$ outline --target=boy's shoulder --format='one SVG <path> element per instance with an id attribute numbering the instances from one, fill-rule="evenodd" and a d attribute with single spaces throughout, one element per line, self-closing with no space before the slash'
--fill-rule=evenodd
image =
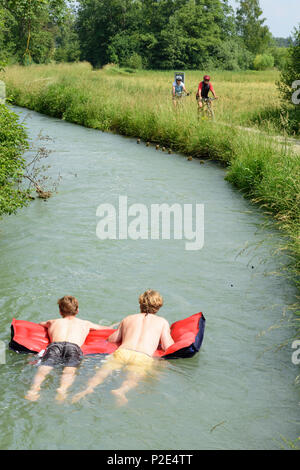
<path id="1" fill-rule="evenodd" d="M 169 323 L 167 319 L 163 317 L 156 315 L 155 314 L 155 318 L 157 318 L 161 323 L 169 325 Z"/>
<path id="2" fill-rule="evenodd" d="M 59 317 L 59 318 L 52 319 L 47 321 L 48 325 L 49 324 L 57 322 L 61 323 L 69 320 L 63 317 Z M 87 320 L 84 320 L 80 318 L 76 317 L 75 317 L 71 320 L 74 321 L 74 319 L 76 323 L 91 323 Z"/>
<path id="3" fill-rule="evenodd" d="M 44 321 L 46 322 L 40 322 L 42 323 L 51 325 L 50 324 L 57 321 L 61 319 L 59 318 L 55 318 L 57 319 L 51 319 Z"/>
<path id="4" fill-rule="evenodd" d="M 141 313 L 135 313 L 133 314 L 127 315 L 127 316 L 123 318 L 122 323 L 125 323 L 133 321 L 137 319 L 143 318 L 142 317 Z"/>
<path id="5" fill-rule="evenodd" d="M 137 313 L 136 314 L 132 314 L 128 315 L 125 317 L 124 317 L 122 321 L 126 321 L 132 319 L 136 317 L 138 317 L 142 314 Z"/>
<path id="6" fill-rule="evenodd" d="M 73 318 L 75 319 L 78 324 L 79 322 L 87 325 L 93 323 L 88 320 L 76 317 Z"/>

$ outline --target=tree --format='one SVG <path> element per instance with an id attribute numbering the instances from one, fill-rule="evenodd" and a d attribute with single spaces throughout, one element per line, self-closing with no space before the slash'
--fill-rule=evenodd
<path id="1" fill-rule="evenodd" d="M 182 0 L 178 2 L 171 0 L 79 0 L 77 27 L 80 41 L 81 59 L 91 62 L 93 66 L 102 66 L 108 62 L 112 62 L 124 65 L 132 61 L 141 63 L 140 56 L 144 67 L 162 69 L 167 69 L 180 67 L 198 68 L 217 66 L 216 54 L 220 51 L 222 41 L 232 40 L 236 39 L 236 28 L 233 10 L 229 5 L 227 0 Z M 239 52 L 236 47 L 236 54 L 242 57 L 241 49 L 246 49 L 239 40 Z"/>
<path id="2" fill-rule="evenodd" d="M 155 67 L 160 68 L 204 68 L 210 64 L 217 47 L 223 38 L 224 13 L 222 1 L 218 0 L 188 0 L 190 1 L 180 3 L 180 7 L 170 17 L 168 23 L 159 35 L 156 50 Z"/>
<path id="3" fill-rule="evenodd" d="M 287 48 L 293 44 L 293 41 L 291 37 L 290 36 L 287 38 L 277 37 L 273 37 L 273 39 L 275 43 L 276 46 L 280 48 Z"/>
<path id="4" fill-rule="evenodd" d="M 270 49 L 270 52 L 274 58 L 274 66 L 281 70 L 284 68 L 289 55 L 288 48 L 284 47 L 277 47 L 275 46 Z"/>
<path id="5" fill-rule="evenodd" d="M 216 48 L 214 55 L 214 66 L 223 70 L 247 70 L 252 66 L 253 62 L 253 54 L 245 48 L 243 42 L 238 38 L 231 38 L 221 42 Z"/>
<path id="6" fill-rule="evenodd" d="M 126 30 L 113 36 L 108 46 L 107 53 L 109 62 L 115 63 L 121 66 L 129 66 L 135 63 L 134 68 L 141 68 L 147 66 L 151 60 L 152 51 L 157 42 L 157 41 L 154 35 L 149 33 L 142 34 L 144 33 L 135 32 L 131 34 L 126 33 Z"/>
<path id="7" fill-rule="evenodd" d="M 121 39 L 116 42 L 124 41 L 122 42 L 132 45 L 132 41 L 127 41 L 125 36 L 130 36 L 134 31 L 143 30 L 142 25 L 144 20 L 141 13 L 142 5 L 141 1 L 123 0 L 80 0 L 78 9 L 77 28 L 81 50 L 81 59 L 89 61 L 94 66 L 101 66 L 107 63 L 111 60 L 112 48 L 109 48 L 115 36 L 119 35 Z"/>
<path id="8" fill-rule="evenodd" d="M 13 20 L 8 26 L 10 36 L 14 39 L 14 46 L 11 52 L 20 63 L 42 62 L 46 62 L 50 60 L 54 51 L 55 43 L 55 36 L 58 26 L 63 20 L 67 6 L 65 0 L 0 0 L 0 9 L 6 12 Z M 9 42 L 5 41 L 3 46 L 7 48 Z"/>
<path id="9" fill-rule="evenodd" d="M 3 8 L 0 3 L 0 66 L 4 66 L 13 55 L 16 47 L 16 43 L 15 38 L 12 32 L 12 30 L 15 25 L 15 20 L 13 16 L 7 9 Z"/>
<path id="10" fill-rule="evenodd" d="M 238 33 L 243 40 L 245 45 L 249 51 L 256 55 L 265 52 L 271 41 L 271 34 L 268 27 L 264 23 L 266 18 L 261 18 L 263 12 L 262 11 L 259 4 L 259 0 L 240 0 L 240 4 L 236 14 L 236 24 Z"/>
<path id="11" fill-rule="evenodd" d="M 74 62 L 80 60 L 80 44 L 79 40 L 78 35 L 75 29 L 75 23 L 76 19 L 75 12 L 71 8 L 66 10 L 64 21 L 60 23 L 58 27 L 58 31 L 55 38 L 55 48 L 54 57 L 55 61 L 60 62 Z"/>

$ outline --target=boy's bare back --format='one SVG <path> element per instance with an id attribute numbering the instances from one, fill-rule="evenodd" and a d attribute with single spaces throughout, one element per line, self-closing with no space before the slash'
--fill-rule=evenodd
<path id="1" fill-rule="evenodd" d="M 116 333 L 110 337 L 110 341 L 118 342 L 122 342 L 120 348 L 130 349 L 152 356 L 161 343 L 161 348 L 165 350 L 174 343 L 170 333 L 170 328 L 167 320 L 154 314 L 149 314 L 139 313 L 137 314 L 129 315 L 122 321 Z"/>
<path id="2" fill-rule="evenodd" d="M 89 333 L 90 329 L 104 329 L 99 325 L 94 324 L 88 321 L 82 320 L 73 316 L 68 316 L 68 317 L 51 320 L 46 322 L 42 322 L 41 325 L 48 328 L 48 334 L 51 342 L 67 342 L 75 344 L 81 347 L 84 343 L 86 338 Z"/>

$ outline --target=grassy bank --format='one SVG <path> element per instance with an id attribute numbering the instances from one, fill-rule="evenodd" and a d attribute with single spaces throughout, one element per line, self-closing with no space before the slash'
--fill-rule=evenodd
<path id="1" fill-rule="evenodd" d="M 160 144 L 184 154 L 202 158 L 206 157 L 224 162 L 228 167 L 227 179 L 244 193 L 249 198 L 264 207 L 265 212 L 273 215 L 279 228 L 285 235 L 286 244 L 281 249 L 290 255 L 290 270 L 299 286 L 300 258 L 299 217 L 300 209 L 300 156 L 294 154 L 291 149 L 275 140 L 270 136 L 239 130 L 237 126 L 248 125 L 254 113 L 279 104 L 275 82 L 278 77 L 277 72 L 215 72 L 213 83 L 220 98 L 215 107 L 217 118 L 215 123 L 204 121 L 199 124 L 197 120 L 195 94 L 198 82 L 204 73 L 192 71 L 186 74 L 186 89 L 193 91 L 192 96 L 186 98 L 180 110 L 174 111 L 170 97 L 170 87 L 173 80 L 173 73 L 144 71 L 136 73 L 111 67 L 94 72 L 87 63 L 69 65 L 65 64 L 21 68 L 16 66 L 7 68 L 5 75 L 8 93 L 16 104 L 78 124 L 106 131 L 111 131 Z M 275 132 L 271 125 L 263 123 L 263 128 Z"/>

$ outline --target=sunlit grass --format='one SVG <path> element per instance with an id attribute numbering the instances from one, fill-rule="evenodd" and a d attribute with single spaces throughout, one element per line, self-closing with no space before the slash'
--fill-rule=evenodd
<path id="1" fill-rule="evenodd" d="M 39 93 L 53 83 L 60 83 L 66 79 L 70 87 L 83 88 L 90 98 L 103 103 L 103 97 L 107 104 L 113 105 L 117 102 L 119 107 L 138 106 L 148 110 L 164 109 L 168 112 L 171 105 L 171 87 L 174 77 L 174 72 L 150 71 L 139 71 L 135 73 L 109 66 L 101 70 L 93 70 L 88 63 L 75 64 L 37 65 L 21 69 L 17 66 L 7 67 L 5 78 L 11 89 L 22 86 L 24 92 L 28 91 L 32 94 Z M 215 71 L 212 75 L 212 81 L 219 99 L 215 106 L 218 121 L 238 125 L 249 125 L 251 115 L 268 107 L 279 106 L 279 98 L 275 82 L 279 77 L 279 72 L 272 70 L 265 72 L 229 72 Z M 191 96 L 185 99 L 184 107 L 187 115 L 196 115 L 196 105 L 195 96 L 198 85 L 205 71 L 186 71 L 185 83 L 188 90 L 192 92 Z"/>

